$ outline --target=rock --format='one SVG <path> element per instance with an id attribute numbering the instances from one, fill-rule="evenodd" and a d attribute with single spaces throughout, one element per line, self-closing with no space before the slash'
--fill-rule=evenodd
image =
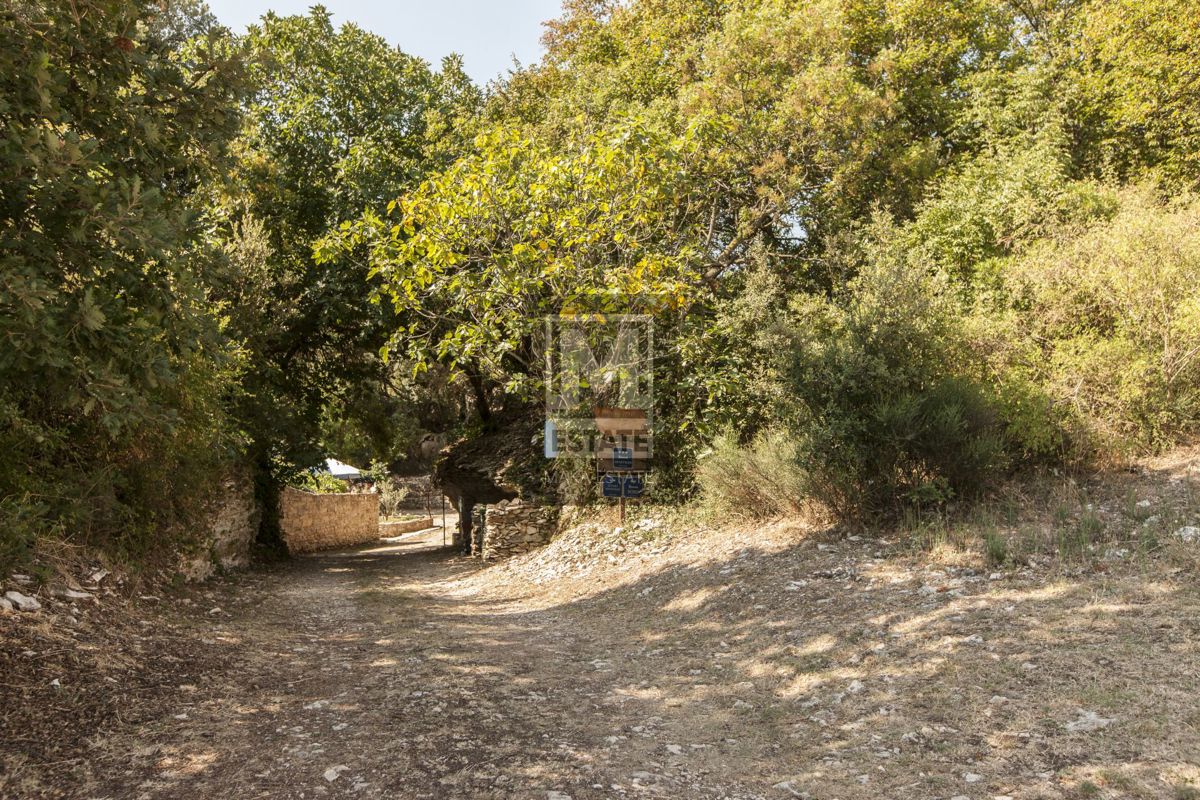
<path id="1" fill-rule="evenodd" d="M 24 574 L 15 573 L 10 576 L 10 578 L 13 582 L 22 585 L 29 585 L 33 583 L 32 577 Z"/>
<path id="2" fill-rule="evenodd" d="M 0 611 L 10 612 L 14 611 L 14 607 L 11 601 L 4 597 L 0 597 Z"/>
<path id="3" fill-rule="evenodd" d="M 865 686 L 861 680 L 853 680 L 848 686 L 845 693 L 852 694 L 856 694 L 861 692 L 864 690 Z"/>
<path id="4" fill-rule="evenodd" d="M 683 749 L 680 745 L 676 744 L 669 744 L 665 746 L 669 754 L 676 755 L 683 755 Z"/>
<path id="5" fill-rule="evenodd" d="M 571 795 L 558 791 L 552 790 L 547 792 L 546 800 L 572 800 Z"/>
<path id="6" fill-rule="evenodd" d="M 344 765 L 337 765 L 327 769 L 323 774 L 326 781 L 333 782 L 337 780 L 343 772 L 348 771 L 348 767 Z"/>
<path id="7" fill-rule="evenodd" d="M 41 603 L 34 598 L 23 594 L 14 590 L 10 590 L 3 595 L 19 610 L 23 612 L 30 612 L 39 610 L 41 607 Z"/>
<path id="8" fill-rule="evenodd" d="M 979 782 L 983 780 L 983 776 L 979 774 L 975 773 L 968 772 L 963 774 L 963 780 L 968 783 L 975 783 Z"/>
<path id="9" fill-rule="evenodd" d="M 1187 543 L 1194 543 L 1200 541 L 1200 527 L 1192 526 L 1185 526 L 1178 529 L 1175 533 L 1175 537 L 1181 541 Z"/>
<path id="10" fill-rule="evenodd" d="M 56 588 L 51 592 L 57 597 L 73 600 L 90 600 L 95 596 L 87 592 L 74 590 L 69 588 L 62 587 Z"/>
<path id="11" fill-rule="evenodd" d="M 1065 724 L 1066 731 L 1075 732 L 1088 732 L 1098 730 L 1107 727 L 1115 721 L 1113 718 L 1104 718 L 1099 716 L 1096 712 L 1079 709 L 1079 716 L 1074 720 Z"/>

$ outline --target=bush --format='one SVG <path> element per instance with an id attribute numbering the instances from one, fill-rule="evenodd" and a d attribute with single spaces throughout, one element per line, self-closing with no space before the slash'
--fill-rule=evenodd
<path id="1" fill-rule="evenodd" d="M 390 477 L 386 477 L 377 483 L 380 502 L 380 514 L 384 517 L 393 517 L 400 516 L 401 507 L 410 494 L 409 487 L 396 481 Z"/>
<path id="2" fill-rule="evenodd" d="M 295 479 L 296 487 L 305 491 L 320 494 L 334 494 L 345 493 L 349 491 L 349 487 L 346 481 L 336 478 L 330 474 L 322 472 L 300 472 Z"/>
<path id="3" fill-rule="evenodd" d="M 806 478 L 794 438 L 787 431 L 770 429 L 760 433 L 747 447 L 740 446 L 734 434 L 727 432 L 717 438 L 710 451 L 700 459 L 697 471 L 697 479 L 706 502 L 720 510 L 738 515 L 754 517 L 768 517 L 798 512 L 804 507 L 809 493 Z"/>
<path id="4" fill-rule="evenodd" d="M 864 266 L 842 295 L 830 300 L 808 296 L 796 300 L 788 378 L 795 438 L 811 495 L 839 515 L 852 517 L 889 511 L 906 504 L 937 503 L 978 492 L 1008 463 L 1007 442 L 998 402 L 981 380 L 965 334 L 966 324 L 946 280 L 907 259 L 900 244 L 885 227 L 877 224 Z"/>
<path id="5" fill-rule="evenodd" d="M 0 575 L 32 556 L 38 537 L 69 536 L 75 544 L 99 547 L 118 557 L 164 554 L 189 536 L 240 441 L 222 403 L 237 372 L 237 354 L 223 330 L 222 309 L 206 290 L 223 274 L 224 264 L 205 243 L 197 185 L 224 172 L 228 144 L 240 128 L 232 103 L 244 89 L 240 58 L 221 32 L 181 47 L 182 27 L 204 24 L 187 10 L 172 16 L 157 4 L 54 1 L 5 5 L 0 35 L 0 89 L 4 108 L 0 224 L 0 428 Z"/>
<path id="6" fill-rule="evenodd" d="M 1079 433 L 1073 446 L 1086 453 L 1112 454 L 1134 448 L 1164 446 L 1200 431 L 1200 201 L 1193 197 L 1169 205 L 1144 190 L 1123 192 L 1119 211 L 1112 220 L 1100 220 L 1080 230 L 1068 230 L 1041 242 L 1003 265 L 1001 274 L 1010 308 L 1019 316 L 1020 324 L 1011 331 L 1018 342 L 1014 367 L 1035 378 L 1058 407 L 1073 419 Z"/>

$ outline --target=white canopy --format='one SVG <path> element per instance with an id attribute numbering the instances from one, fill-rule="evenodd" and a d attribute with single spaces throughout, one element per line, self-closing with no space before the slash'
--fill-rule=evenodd
<path id="1" fill-rule="evenodd" d="M 346 479 L 353 478 L 359 478 L 362 474 L 360 470 L 356 468 L 335 459 L 330 458 L 325 460 L 325 467 L 326 471 L 336 478 Z"/>

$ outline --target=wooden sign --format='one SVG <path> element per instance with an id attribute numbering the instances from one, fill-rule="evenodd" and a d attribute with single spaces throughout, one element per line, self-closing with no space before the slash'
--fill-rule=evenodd
<path id="1" fill-rule="evenodd" d="M 645 434 L 648 430 L 647 412 L 643 409 L 597 407 L 593 409 L 596 426 L 602 436 Z"/>

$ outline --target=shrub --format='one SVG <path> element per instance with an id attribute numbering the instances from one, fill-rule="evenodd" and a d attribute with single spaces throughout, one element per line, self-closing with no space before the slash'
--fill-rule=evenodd
<path id="1" fill-rule="evenodd" d="M 1144 190 L 1123 192 L 1119 211 L 1112 220 L 1100 220 L 1081 230 L 1068 230 L 1041 242 L 1003 266 L 1002 275 L 1010 306 L 1020 315 L 1020 328 L 1014 332 L 1024 343 L 1016 366 L 1039 381 L 1049 397 L 1075 420 L 1082 435 L 1074 445 L 1089 452 L 1113 453 L 1131 448 L 1165 445 L 1200 431 L 1200 200 L 1192 197 L 1168 205 Z"/>
<path id="2" fill-rule="evenodd" d="M 890 232 L 877 224 L 867 262 L 842 294 L 830 300 L 807 296 L 795 301 L 789 379 L 795 435 L 812 497 L 844 517 L 894 510 L 900 505 L 937 503 L 979 491 L 1007 462 L 1006 439 L 996 397 L 982 384 L 964 332 L 965 324 L 947 282 L 925 268 L 910 262 Z"/>
<path id="3" fill-rule="evenodd" d="M 295 486 L 305 491 L 321 494 L 332 494 L 345 493 L 349 491 L 349 487 L 346 481 L 336 478 L 328 473 L 312 471 L 314 472 L 301 472 L 295 479 Z"/>
<path id="4" fill-rule="evenodd" d="M 385 517 L 392 517 L 399 516 L 402 505 L 409 496 L 409 487 L 388 478 L 377 484 L 379 492 L 380 504 L 380 514 Z"/>
<path id="5" fill-rule="evenodd" d="M 1008 541 L 1004 535 L 994 530 L 985 532 L 984 539 L 985 555 L 987 563 L 991 566 L 1002 566 L 1009 560 L 1010 556 Z"/>
<path id="6" fill-rule="evenodd" d="M 797 512 L 802 509 L 808 496 L 807 482 L 795 440 L 788 431 L 769 429 L 760 433 L 746 446 L 740 446 L 735 435 L 729 432 L 720 435 L 699 462 L 697 476 L 705 501 L 714 507 L 733 514 L 754 517 L 768 517 Z"/>

